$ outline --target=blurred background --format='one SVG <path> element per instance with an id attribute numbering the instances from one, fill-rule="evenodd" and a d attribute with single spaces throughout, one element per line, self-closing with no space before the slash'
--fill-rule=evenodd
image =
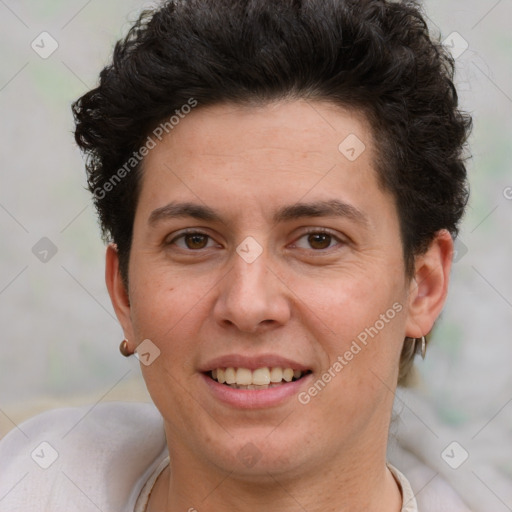
<path id="1" fill-rule="evenodd" d="M 108 63 L 115 40 L 124 35 L 141 10 L 159 3 L 130 0 L 20 0 L 0 0 L 0 263 L 0 437 L 24 419 L 49 407 L 115 400 L 148 400 L 136 359 L 124 359 L 117 350 L 123 335 L 112 309 L 103 280 L 104 250 L 90 196 L 85 189 L 84 163 L 74 143 L 70 103 L 96 84 L 99 71 Z M 429 0 L 424 2 L 431 29 L 450 49 L 457 62 L 457 83 L 462 107 L 475 116 L 469 167 L 472 197 L 458 242 L 449 300 L 431 341 L 426 360 L 417 364 L 422 379 L 415 391 L 400 392 L 400 399 L 436 433 L 428 447 L 438 472 L 454 480 L 459 492 L 481 493 L 483 502 L 474 501 L 475 510 L 512 510 L 512 269 L 512 143 L 512 2 L 508 0 Z M 459 468 L 448 467 L 441 454 L 450 441 L 458 441 L 470 456 Z"/>

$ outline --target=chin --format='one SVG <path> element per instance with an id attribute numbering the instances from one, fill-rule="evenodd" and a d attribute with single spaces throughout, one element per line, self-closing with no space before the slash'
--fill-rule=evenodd
<path id="1" fill-rule="evenodd" d="M 209 452 L 214 465 L 224 472 L 233 473 L 231 477 L 250 481 L 259 480 L 266 483 L 271 476 L 285 476 L 303 472 L 305 467 L 310 468 L 316 458 L 322 450 L 315 450 L 311 442 L 311 437 L 307 433 L 306 429 L 296 425 L 292 426 L 285 420 L 286 426 L 281 425 L 275 426 L 268 425 L 264 427 L 241 427 L 237 429 L 230 430 L 230 435 L 225 435 L 222 440 L 211 440 L 205 451 Z"/>

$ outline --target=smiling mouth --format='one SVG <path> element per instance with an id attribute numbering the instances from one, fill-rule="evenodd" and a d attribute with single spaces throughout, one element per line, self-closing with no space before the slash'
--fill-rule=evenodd
<path id="1" fill-rule="evenodd" d="M 206 375 L 218 383 L 223 384 L 235 389 L 259 390 L 281 386 L 299 380 L 312 371 L 309 370 L 303 371 L 290 368 L 270 367 L 264 367 L 253 370 L 246 368 L 239 368 L 229 367 L 227 368 L 219 368 L 206 372 Z"/>

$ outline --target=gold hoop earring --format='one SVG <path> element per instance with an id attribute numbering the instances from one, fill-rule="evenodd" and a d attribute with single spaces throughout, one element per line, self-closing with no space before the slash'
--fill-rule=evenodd
<path id="1" fill-rule="evenodd" d="M 121 343 L 119 347 L 119 349 L 121 353 L 124 357 L 128 357 L 134 354 L 132 353 L 134 352 L 130 352 L 127 339 L 124 339 Z"/>

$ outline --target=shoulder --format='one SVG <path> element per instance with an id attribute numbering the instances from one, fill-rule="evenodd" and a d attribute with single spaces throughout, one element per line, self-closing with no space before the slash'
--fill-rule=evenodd
<path id="1" fill-rule="evenodd" d="M 471 512 L 470 510 L 459 495 L 440 474 L 429 467 L 422 462 L 412 453 L 399 446 L 394 446 L 392 450 L 388 453 L 392 462 L 405 476 L 409 482 L 417 502 L 418 510 L 422 512 Z"/>
<path id="2" fill-rule="evenodd" d="M 0 512 L 30 511 L 35 512 L 50 510 L 54 512 L 73 510 L 124 510 L 127 503 L 135 499 L 132 495 L 144 482 L 142 478 L 166 449 L 163 421 L 156 408 L 151 404 L 113 402 L 84 407 L 52 410 L 39 415 L 23 423 L 11 431 L 0 443 Z"/>

